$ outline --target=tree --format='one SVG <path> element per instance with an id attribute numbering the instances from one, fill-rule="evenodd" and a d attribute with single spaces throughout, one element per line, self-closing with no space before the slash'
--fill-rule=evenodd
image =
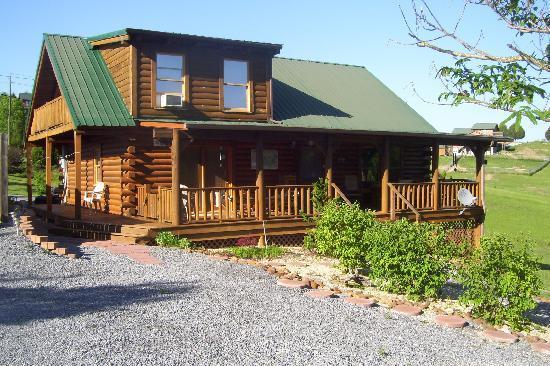
<path id="1" fill-rule="evenodd" d="M 545 133 L 545 137 L 547 141 L 550 141 L 550 129 L 549 127 Z"/>
<path id="2" fill-rule="evenodd" d="M 23 146 L 25 130 L 26 111 L 21 100 L 13 96 L 12 95 L 11 102 L 10 136 L 10 145 L 22 147 Z M 0 94 L 0 132 L 7 133 L 8 131 L 9 96 L 5 94 Z"/>
<path id="3" fill-rule="evenodd" d="M 505 124 L 504 122 L 499 125 L 500 132 L 501 131 L 505 137 L 509 137 L 515 140 L 519 140 L 524 138 L 525 136 L 525 131 L 521 125 L 519 126 L 515 125 L 515 124 L 509 127 L 506 126 L 506 122 Z"/>
<path id="4" fill-rule="evenodd" d="M 450 27 L 443 24 L 425 0 L 411 0 L 415 23 L 405 16 L 405 12 L 400 9 L 414 46 L 427 48 L 439 53 L 453 57 L 455 61 L 450 65 L 438 67 L 437 77 L 442 83 L 444 90 L 437 99 L 440 104 L 457 106 L 466 103 L 478 105 L 492 109 L 511 112 L 504 122 L 514 121 L 515 127 L 519 127 L 524 116 L 535 124 L 541 121 L 550 122 L 550 112 L 545 88 L 549 79 L 548 74 L 550 70 L 550 15 L 547 0 L 465 0 L 463 9 L 454 26 Z M 494 13 L 504 27 L 515 31 L 513 39 L 505 41 L 508 54 L 497 55 L 478 46 L 483 37 L 482 30 L 478 40 L 472 42 L 467 40 L 459 34 L 459 26 L 463 19 L 466 7 L 479 6 Z"/>

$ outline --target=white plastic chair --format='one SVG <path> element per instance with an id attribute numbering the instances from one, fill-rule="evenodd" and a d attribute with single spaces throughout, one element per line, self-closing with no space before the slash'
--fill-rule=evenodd
<path id="1" fill-rule="evenodd" d="M 457 198 L 460 203 L 464 206 L 467 207 L 471 207 L 476 205 L 477 199 L 468 189 L 464 188 L 460 188 L 457 194 Z M 459 215 L 460 215 L 464 214 L 465 208 L 460 211 Z"/>
<path id="2" fill-rule="evenodd" d="M 83 201 L 88 204 L 93 209 L 96 202 L 100 202 L 103 195 L 105 189 L 105 185 L 104 182 L 97 182 L 92 191 L 85 191 L 84 194 Z"/>

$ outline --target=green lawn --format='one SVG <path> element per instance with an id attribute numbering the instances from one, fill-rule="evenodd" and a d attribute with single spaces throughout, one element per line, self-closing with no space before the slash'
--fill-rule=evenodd
<path id="1" fill-rule="evenodd" d="M 524 174 L 528 170 L 539 166 L 544 158 L 550 159 L 550 143 L 535 142 L 519 145 L 514 152 L 508 152 L 504 155 L 487 157 L 486 176 L 486 203 L 487 213 L 485 227 L 486 233 L 498 232 L 516 236 L 528 235 L 535 241 L 537 254 L 541 256 L 545 297 L 550 297 L 550 166 L 531 176 Z M 446 177 L 463 178 L 474 178 L 474 157 L 464 157 L 459 162 L 459 172 L 448 172 Z M 450 157 L 441 157 L 441 166 L 450 165 Z"/>
<path id="2" fill-rule="evenodd" d="M 8 194 L 11 196 L 22 196 L 26 197 L 27 193 L 26 176 L 24 173 L 16 173 L 8 175 Z"/>

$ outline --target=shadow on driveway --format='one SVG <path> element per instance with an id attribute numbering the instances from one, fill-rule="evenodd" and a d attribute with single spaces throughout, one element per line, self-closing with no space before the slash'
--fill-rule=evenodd
<path id="1" fill-rule="evenodd" d="M 110 310 L 138 303 L 148 303 L 168 301 L 177 296 L 191 292 L 195 286 L 191 284 L 164 282 L 162 283 L 146 283 L 129 286 L 90 286 L 70 288 L 66 289 L 54 287 L 41 287 L 35 288 L 21 287 L 9 288 L 0 286 L 0 325 L 16 325 L 38 320 L 44 320 L 58 318 L 63 318 L 86 313 Z"/>

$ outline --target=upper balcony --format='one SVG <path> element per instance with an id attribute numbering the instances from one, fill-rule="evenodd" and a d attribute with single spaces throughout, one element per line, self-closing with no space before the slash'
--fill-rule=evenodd
<path id="1" fill-rule="evenodd" d="M 29 140 L 36 140 L 44 137 L 50 134 L 62 132 L 61 130 L 68 130 L 73 128 L 72 119 L 66 102 L 63 96 L 60 96 L 39 107 L 34 109 L 31 123 Z"/>

